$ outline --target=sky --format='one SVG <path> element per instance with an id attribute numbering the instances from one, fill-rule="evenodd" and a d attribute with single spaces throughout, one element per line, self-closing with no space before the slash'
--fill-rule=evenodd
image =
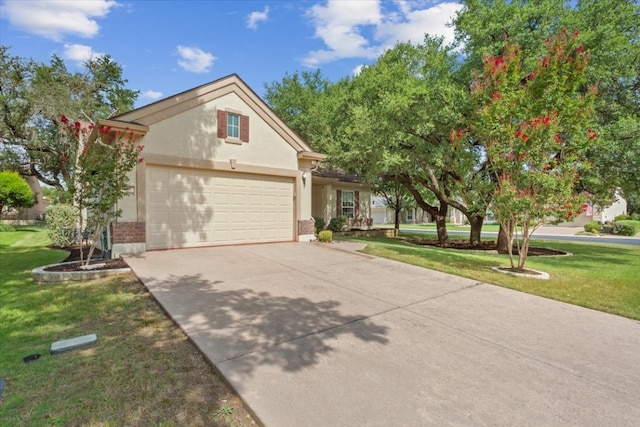
<path id="1" fill-rule="evenodd" d="M 264 97 L 265 85 L 281 81 L 287 74 L 320 69 L 323 76 L 333 81 L 355 74 L 364 65 L 370 64 L 387 49 L 402 41 L 422 42 L 425 33 L 444 37 L 446 42 L 453 42 L 453 29 L 447 25 L 462 5 L 452 2 L 427 0 L 423 1 L 339 0 L 277 0 L 273 1 L 243 0 L 232 1 L 220 0 L 179 1 L 139 0 L 0 0 L 0 44 L 10 47 L 9 54 L 48 63 L 53 53 L 63 59 L 70 72 L 85 72 L 83 64 L 88 58 L 107 54 L 123 67 L 123 77 L 128 80 L 127 88 L 141 91 L 135 107 L 142 106 L 232 74 L 238 74 L 259 96 Z"/>

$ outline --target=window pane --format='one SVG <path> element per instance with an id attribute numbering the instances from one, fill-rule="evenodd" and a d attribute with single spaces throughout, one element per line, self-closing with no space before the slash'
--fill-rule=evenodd
<path id="1" fill-rule="evenodd" d="M 239 115 L 229 113 L 228 115 L 227 113 L 227 129 L 228 137 L 235 138 L 239 138 Z"/>
<path id="2" fill-rule="evenodd" d="M 354 217 L 355 210 L 354 197 L 354 191 L 342 191 L 342 215 L 347 215 L 350 219 Z"/>

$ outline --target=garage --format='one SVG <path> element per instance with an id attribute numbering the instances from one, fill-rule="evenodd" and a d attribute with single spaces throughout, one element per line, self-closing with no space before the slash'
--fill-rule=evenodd
<path id="1" fill-rule="evenodd" d="M 294 180 L 288 177 L 246 174 L 231 172 L 148 165 L 146 175 L 146 240 L 148 249 L 161 249 L 251 243 L 294 241 Z"/>

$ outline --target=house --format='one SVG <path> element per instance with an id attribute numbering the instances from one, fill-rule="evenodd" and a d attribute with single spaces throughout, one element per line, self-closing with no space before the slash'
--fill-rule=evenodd
<path id="1" fill-rule="evenodd" d="M 327 167 L 313 170 L 312 211 L 313 217 L 321 217 L 327 225 L 331 219 L 343 215 L 348 218 L 348 226 L 352 228 L 366 229 L 372 227 L 371 212 L 371 188 L 358 177 L 347 173 L 339 169 Z"/>
<path id="2" fill-rule="evenodd" d="M 574 221 L 560 223 L 559 226 L 583 226 L 588 223 L 596 220 L 602 224 L 614 222 L 616 216 L 627 214 L 627 202 L 618 191 L 615 197 L 615 199 L 611 205 L 604 207 L 595 205 L 591 202 L 585 203 L 583 212 L 574 219 Z"/>
<path id="3" fill-rule="evenodd" d="M 139 253 L 148 250 L 268 242 L 310 241 L 314 239 L 314 223 L 311 212 L 313 179 L 311 172 L 325 156 L 314 151 L 279 118 L 239 76 L 234 74 L 100 122 L 95 128 L 109 126 L 111 132 L 132 132 L 142 136 L 143 159 L 130 174 L 132 194 L 118 202 L 123 215 L 110 227 L 112 257 L 124 253 Z"/>
<path id="4" fill-rule="evenodd" d="M 386 198 L 382 196 L 376 195 L 371 198 L 371 213 L 374 224 L 395 224 L 395 211 L 388 206 Z M 421 224 L 434 222 L 432 215 L 418 207 L 408 207 L 401 210 L 399 219 L 401 224 Z M 463 213 L 457 209 L 449 207 L 447 214 L 447 222 L 454 224 L 465 224 L 466 218 Z"/>

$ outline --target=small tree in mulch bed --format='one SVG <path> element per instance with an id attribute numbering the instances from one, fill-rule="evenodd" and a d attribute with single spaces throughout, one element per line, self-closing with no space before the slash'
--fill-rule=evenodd
<path id="1" fill-rule="evenodd" d="M 502 229 L 507 235 L 511 269 L 523 271 L 532 233 L 543 224 L 568 220 L 580 214 L 585 197 L 575 192 L 579 173 L 588 166 L 583 156 L 588 145 L 597 135 L 592 124 L 593 120 L 595 89 L 586 87 L 584 73 L 590 53 L 577 43 L 578 32 L 571 34 L 565 30 L 545 41 L 546 56 L 540 58 L 534 68 L 527 71 L 521 48 L 508 42 L 502 57 L 486 57 L 483 70 L 475 76 L 471 89 L 473 108 L 468 125 L 470 134 L 483 147 L 491 168 L 496 187 L 491 208 Z M 513 254 L 514 229 L 521 234 L 522 242 L 517 242 L 518 262 L 516 266 Z"/>
<path id="2" fill-rule="evenodd" d="M 84 265 L 88 264 L 100 238 L 111 222 L 121 216 L 122 210 L 117 208 L 117 202 L 132 192 L 129 183 L 129 173 L 133 170 L 137 163 L 144 160 L 139 156 L 144 146 L 139 145 L 140 135 L 128 129 L 124 131 L 113 129 L 109 126 L 83 123 L 77 121 L 73 122 L 63 116 L 61 120 L 65 127 L 65 131 L 72 137 L 78 139 L 79 150 L 76 160 L 76 170 L 73 188 L 74 201 L 78 208 L 86 210 L 87 216 L 85 225 L 81 216 L 81 229 L 90 231 L 88 239 L 91 243 L 86 261 L 81 254 L 81 260 Z"/>

